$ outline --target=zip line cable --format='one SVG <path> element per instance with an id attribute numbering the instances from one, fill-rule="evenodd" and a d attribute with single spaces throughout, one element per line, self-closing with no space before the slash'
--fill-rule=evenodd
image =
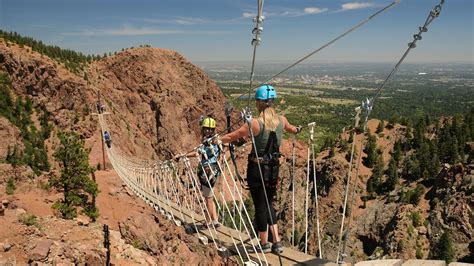
<path id="1" fill-rule="evenodd" d="M 391 3 L 373 14 L 367 18 L 361 21 L 349 29 L 323 45 L 295 62 L 279 72 L 275 74 L 263 82 L 257 87 L 261 86 L 267 83 L 290 69 L 304 61 L 310 57 L 324 49 L 355 30 L 362 26 L 374 18 L 391 8 L 398 4 L 402 0 L 396 0 Z M 247 93 L 243 93 L 233 99 L 237 99 L 241 97 Z M 248 94 L 250 100 L 250 94 L 252 89 L 255 89 L 250 87 Z M 253 72 L 251 76 L 253 79 Z"/>
<path id="2" fill-rule="evenodd" d="M 258 0 L 258 8 L 257 15 L 254 19 L 255 25 L 254 29 L 252 31 L 253 34 L 255 34 L 251 44 L 253 47 L 253 51 L 251 69 L 249 85 L 248 98 L 247 106 L 251 105 L 250 104 L 251 93 L 253 88 L 252 88 L 254 76 L 254 70 L 256 58 L 256 54 L 257 46 L 259 46 L 261 42 L 260 34 L 262 33 L 263 29 L 264 28 L 259 25 L 264 22 L 263 11 L 263 4 L 264 0 Z"/>

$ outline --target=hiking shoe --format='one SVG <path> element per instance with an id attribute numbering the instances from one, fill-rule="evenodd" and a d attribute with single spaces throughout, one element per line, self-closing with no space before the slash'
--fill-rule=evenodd
<path id="1" fill-rule="evenodd" d="M 271 250 L 271 244 L 269 242 L 265 244 L 261 244 L 261 251 L 259 247 L 257 247 L 257 251 L 265 253 L 269 253 Z"/>
<path id="2" fill-rule="evenodd" d="M 214 226 L 216 229 L 220 227 L 221 225 L 217 220 L 212 222 Z"/>
<path id="3" fill-rule="evenodd" d="M 271 252 L 275 254 L 281 254 L 283 251 L 283 247 L 281 241 L 279 242 L 277 242 L 273 244 L 271 248 Z"/>

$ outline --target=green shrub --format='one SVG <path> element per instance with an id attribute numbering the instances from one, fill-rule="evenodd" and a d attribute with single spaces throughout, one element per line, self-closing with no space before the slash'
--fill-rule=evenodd
<path id="1" fill-rule="evenodd" d="M 9 195 L 13 195 L 16 188 L 15 183 L 13 178 L 9 178 L 7 182 L 6 191 L 7 194 Z"/>
<path id="2" fill-rule="evenodd" d="M 445 231 L 440 238 L 432 251 L 432 257 L 435 259 L 440 259 L 444 260 L 448 263 L 452 262 L 454 259 L 454 250 L 452 240 L 448 232 Z"/>
<path id="3" fill-rule="evenodd" d="M 412 224 L 410 224 L 407 229 L 408 234 L 411 236 L 412 236 L 414 232 L 414 228 Z"/>
<path id="4" fill-rule="evenodd" d="M 423 259 L 423 253 L 421 249 L 421 247 L 417 247 L 416 250 L 416 258 L 419 259 Z"/>
<path id="5" fill-rule="evenodd" d="M 31 214 L 24 214 L 19 217 L 19 222 L 27 226 L 31 226 L 33 225 L 37 226 L 37 217 L 35 215 Z"/>
<path id="6" fill-rule="evenodd" d="M 412 221 L 413 226 L 417 227 L 421 225 L 422 224 L 421 219 L 422 219 L 419 213 L 415 211 L 413 212 L 411 212 L 410 217 Z"/>
<path id="7" fill-rule="evenodd" d="M 398 243 L 398 247 L 397 248 L 398 252 L 402 252 L 405 246 L 405 243 L 403 239 L 400 239 Z"/>

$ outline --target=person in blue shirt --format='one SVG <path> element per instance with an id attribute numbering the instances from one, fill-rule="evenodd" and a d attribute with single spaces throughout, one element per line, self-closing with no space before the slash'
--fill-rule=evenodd
<path id="1" fill-rule="evenodd" d="M 216 208 L 213 197 L 213 188 L 217 182 L 220 175 L 221 174 L 218 165 L 218 161 L 221 151 L 219 145 L 209 140 L 214 134 L 216 126 L 216 122 L 213 118 L 207 117 L 201 121 L 202 145 L 198 148 L 197 152 L 194 152 L 186 154 L 187 157 L 196 157 L 200 156 L 201 160 L 198 166 L 197 173 L 201 187 L 202 196 L 205 198 L 206 206 L 209 211 L 209 215 L 206 214 L 206 219 L 207 225 L 209 228 L 213 224 L 216 228 L 220 226 L 218 219 Z M 173 158 L 177 159 L 181 156 L 176 156 Z"/>
<path id="2" fill-rule="evenodd" d="M 217 162 L 220 155 L 220 149 L 218 145 L 206 140 L 214 135 L 214 133 L 216 126 L 216 122 L 213 118 L 207 117 L 202 122 L 201 129 L 203 140 L 203 144 L 198 151 L 201 156 L 201 160 L 198 171 L 198 175 L 202 190 L 203 197 L 205 198 L 207 207 L 209 211 L 210 217 L 205 217 L 209 226 L 212 222 L 216 228 L 220 226 L 217 215 L 216 207 L 213 199 L 212 190 L 220 175 L 219 168 Z"/>
<path id="3" fill-rule="evenodd" d="M 111 148 L 111 141 L 112 143 L 110 135 L 108 131 L 104 131 L 104 139 L 106 144 L 108 148 Z"/>

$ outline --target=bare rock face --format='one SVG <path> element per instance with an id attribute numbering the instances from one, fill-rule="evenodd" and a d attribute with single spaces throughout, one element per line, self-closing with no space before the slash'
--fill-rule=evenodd
<path id="1" fill-rule="evenodd" d="M 49 253 L 51 245 L 52 245 L 52 241 L 48 240 L 42 240 L 37 243 L 36 246 L 31 252 L 29 256 L 30 261 L 42 261 L 46 259 Z"/>
<path id="2" fill-rule="evenodd" d="M 219 265 L 222 261 L 215 250 L 201 245 L 196 238 L 186 234 L 183 228 L 177 227 L 161 215 L 157 215 L 147 216 L 138 216 L 130 217 L 125 221 L 119 223 L 119 227 L 123 238 L 130 244 L 141 249 L 145 250 L 158 257 L 158 264 L 165 263 L 178 264 L 182 265 L 186 264 L 205 265 Z"/>
<path id="3" fill-rule="evenodd" d="M 108 119 L 114 140 L 125 152 L 145 158 L 151 158 L 151 154 L 156 151 L 160 158 L 170 158 L 172 154 L 187 151 L 198 143 L 200 139 L 200 133 L 199 116 L 210 114 L 218 121 L 218 129 L 224 129 L 224 96 L 214 82 L 201 70 L 192 64 L 179 54 L 173 51 L 155 48 L 138 48 L 128 50 L 101 61 L 92 63 L 89 68 L 89 78 L 94 86 L 100 89 L 107 105 L 107 111 L 111 113 Z"/>
<path id="4" fill-rule="evenodd" d="M 432 203 L 432 212 L 429 218 L 431 235 L 432 239 L 438 239 L 441 234 L 446 230 L 449 232 L 455 243 L 470 243 L 474 237 L 474 230 L 473 225 L 474 221 L 474 217 L 471 210 L 474 206 L 474 196 L 467 185 L 466 187 L 463 181 L 465 176 L 469 175 L 469 169 L 465 169 L 462 165 L 458 164 L 453 166 L 445 165 L 436 179 L 434 185 L 428 193 Z"/>
<path id="5" fill-rule="evenodd" d="M 33 171 L 29 166 L 25 165 L 18 166 L 15 168 L 10 164 L 4 163 L 0 163 L 0 184 L 2 183 L 6 183 L 9 178 L 13 177 L 17 179 L 18 180 L 25 180 L 35 175 Z"/>

